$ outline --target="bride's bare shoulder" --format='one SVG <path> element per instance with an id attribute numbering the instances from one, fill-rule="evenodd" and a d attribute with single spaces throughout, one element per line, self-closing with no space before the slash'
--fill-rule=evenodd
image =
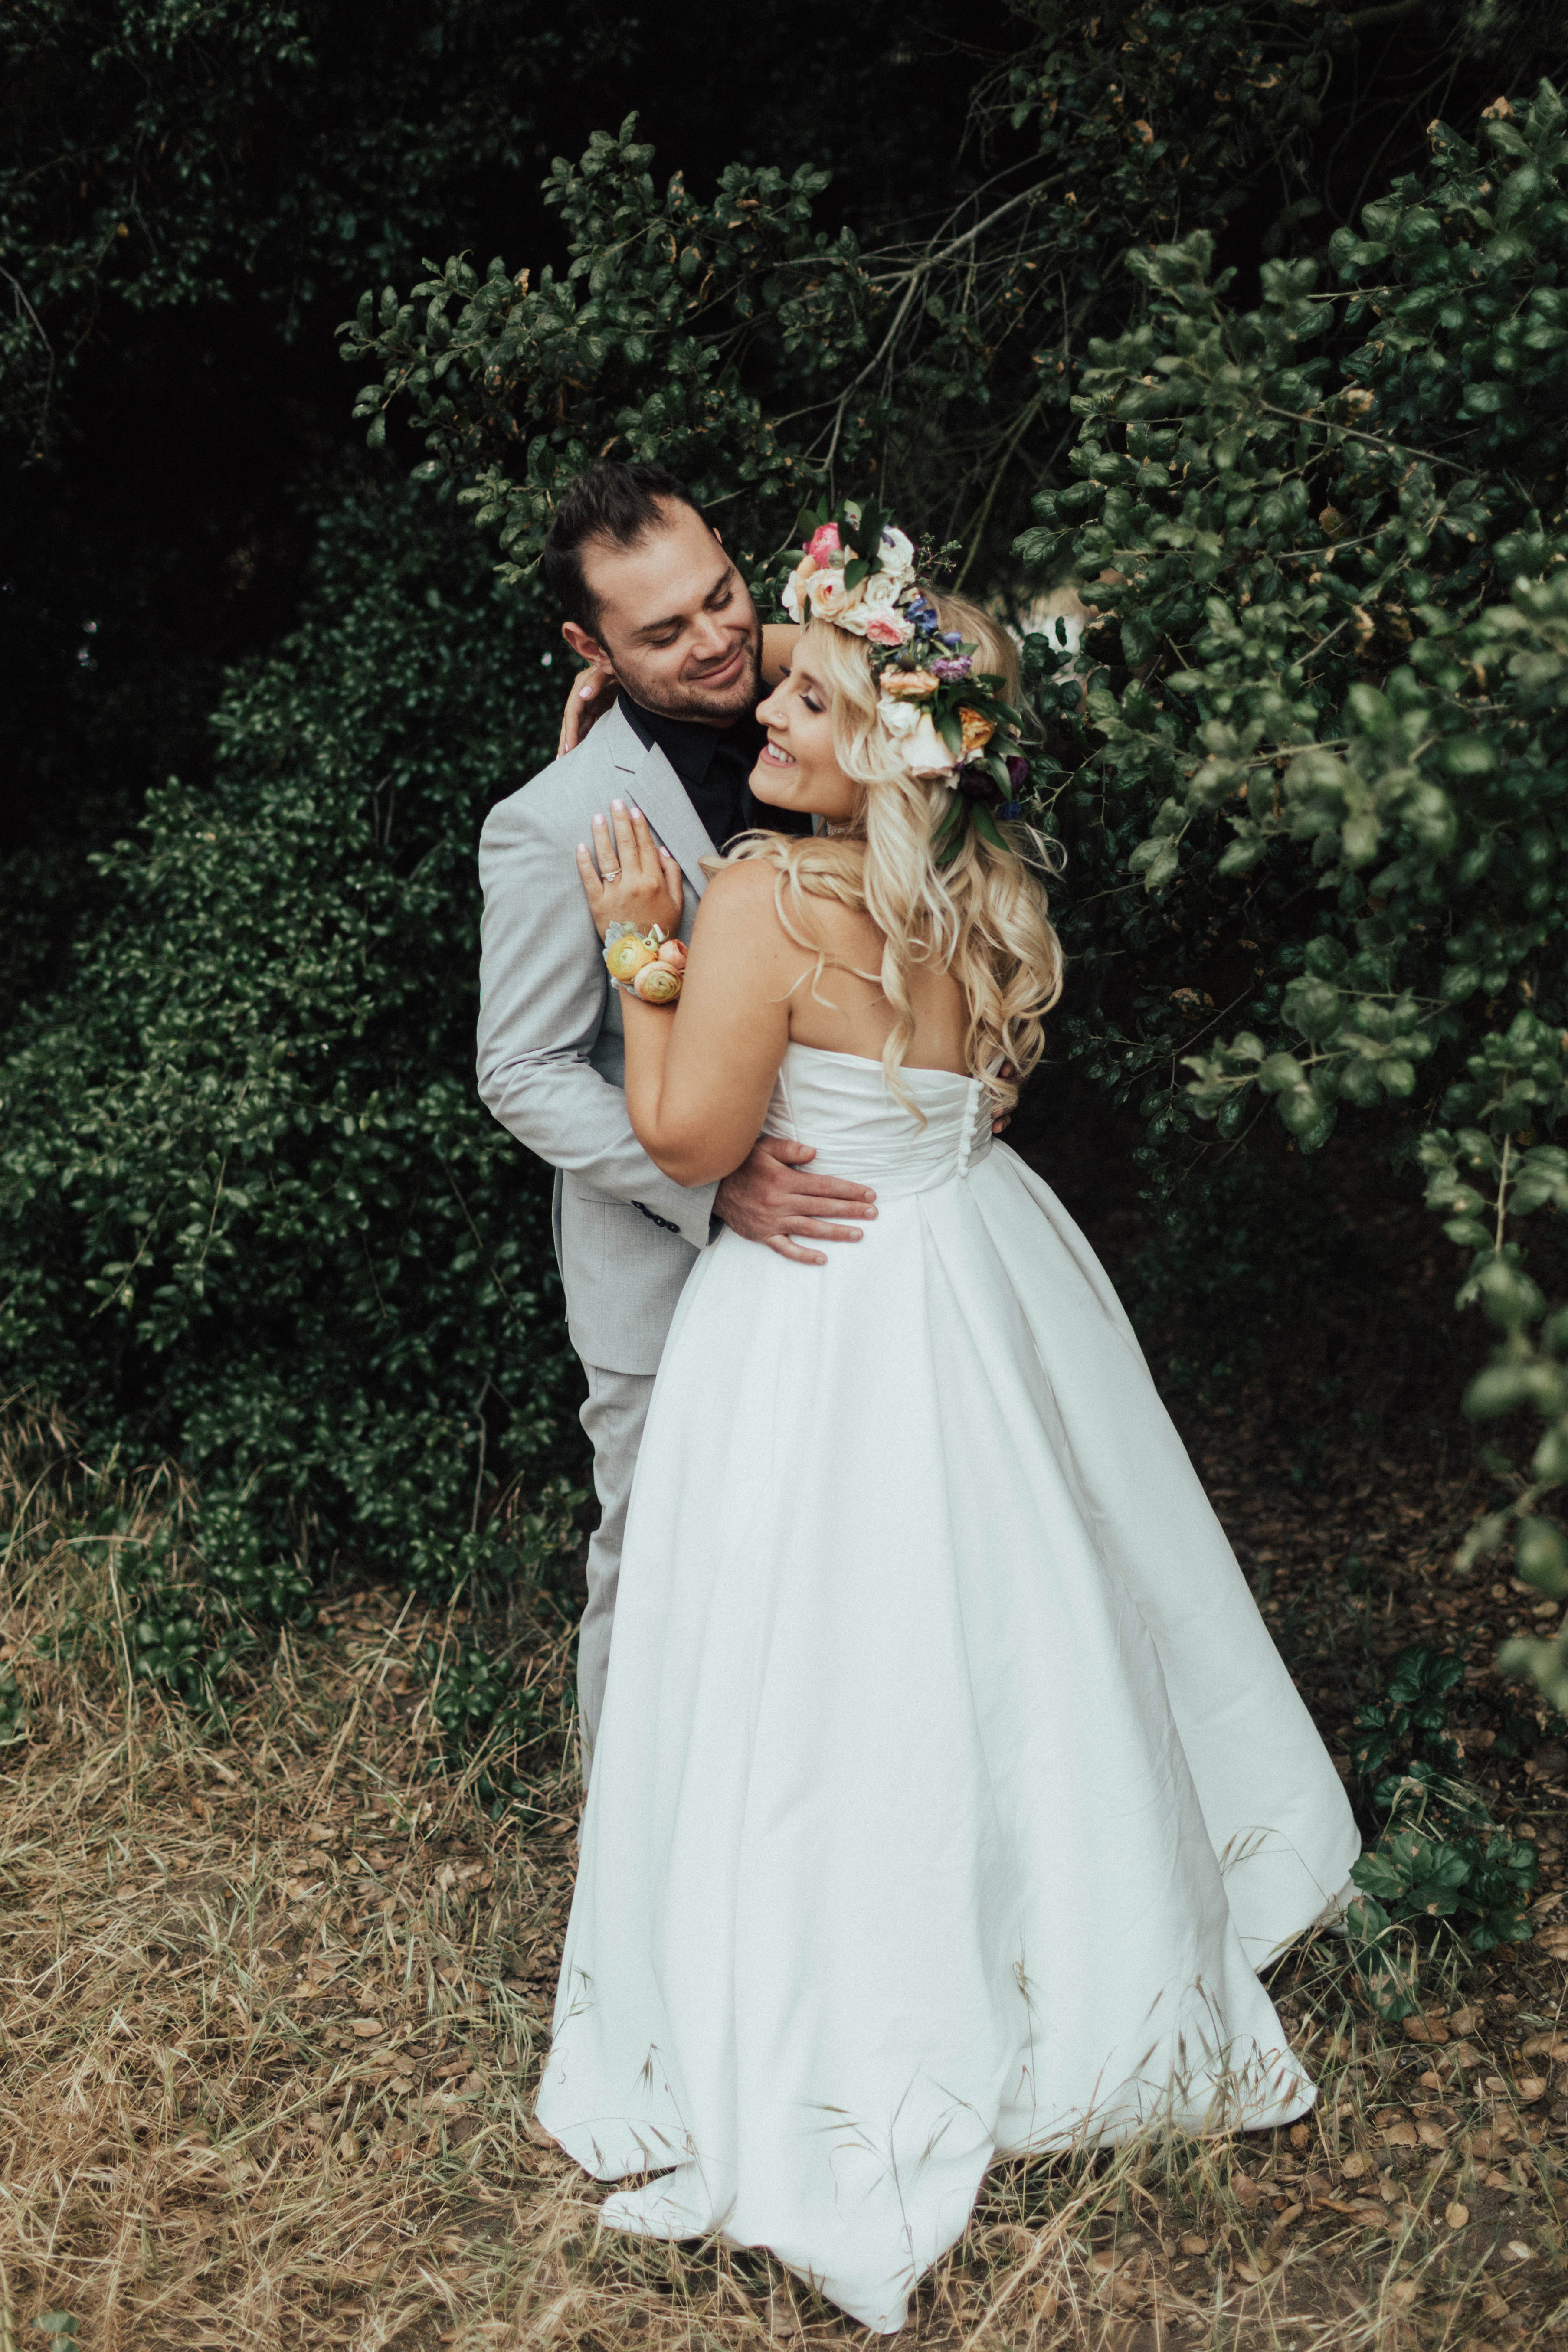
<path id="1" fill-rule="evenodd" d="M 721 865 L 710 874 L 695 921 L 693 940 L 720 946 L 747 943 L 753 947 L 784 942 L 787 935 L 777 907 L 781 870 L 770 858 L 749 857 Z"/>

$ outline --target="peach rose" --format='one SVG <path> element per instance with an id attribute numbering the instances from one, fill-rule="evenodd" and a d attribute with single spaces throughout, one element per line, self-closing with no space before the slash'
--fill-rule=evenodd
<path id="1" fill-rule="evenodd" d="M 939 682 L 931 671 L 922 667 L 910 670 L 890 668 L 883 673 L 879 682 L 881 698 L 895 699 L 907 698 L 920 699 L 936 693 Z"/>
<path id="2" fill-rule="evenodd" d="M 843 571 L 832 569 L 816 571 L 805 583 L 806 598 L 812 618 L 836 621 L 859 600 L 862 590 L 858 586 L 853 590 L 847 588 Z"/>
<path id="3" fill-rule="evenodd" d="M 966 755 L 984 748 L 995 732 L 994 722 L 983 717 L 980 713 L 966 706 L 961 706 L 959 711 L 962 727 L 963 751 Z"/>
<path id="4" fill-rule="evenodd" d="M 637 994 L 645 1001 L 656 1004 L 672 1003 L 681 993 L 682 973 L 661 960 L 653 960 L 638 971 L 632 984 Z"/>
<path id="5" fill-rule="evenodd" d="M 796 625 L 804 623 L 803 601 L 809 578 L 820 569 L 815 558 L 807 554 L 802 558 L 785 584 L 781 599 L 784 611 Z"/>

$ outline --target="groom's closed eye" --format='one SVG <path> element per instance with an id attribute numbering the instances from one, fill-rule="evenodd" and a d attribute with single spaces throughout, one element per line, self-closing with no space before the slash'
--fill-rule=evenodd
<path id="1" fill-rule="evenodd" d="M 650 625 L 637 634 L 637 640 L 654 650 L 667 649 L 675 644 L 686 625 L 684 616 L 674 616 L 666 621 Z M 738 576 L 732 568 L 716 584 L 704 602 L 703 610 L 711 612 L 724 610 L 733 599 Z"/>

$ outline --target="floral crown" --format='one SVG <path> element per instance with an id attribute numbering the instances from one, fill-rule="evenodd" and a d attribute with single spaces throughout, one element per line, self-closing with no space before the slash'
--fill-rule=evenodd
<path id="1" fill-rule="evenodd" d="M 1017 713 L 1000 698 L 1003 677 L 974 669 L 977 646 L 953 632 L 942 633 L 936 604 L 915 579 L 915 547 L 875 506 L 846 501 L 837 509 L 803 511 L 804 550 L 782 592 L 783 608 L 797 625 L 824 620 L 866 641 L 879 688 L 878 718 L 910 775 L 949 786 L 955 797 L 939 822 L 933 849 L 939 866 L 952 862 L 970 826 L 998 849 L 1006 847 L 995 819 L 1015 817 L 1030 776 L 1029 763 L 1012 746 L 1021 734 Z"/>

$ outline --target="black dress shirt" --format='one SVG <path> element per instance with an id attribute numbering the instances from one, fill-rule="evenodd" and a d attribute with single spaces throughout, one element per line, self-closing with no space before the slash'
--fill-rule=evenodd
<path id="1" fill-rule="evenodd" d="M 738 835 L 756 827 L 796 836 L 811 833 L 809 814 L 773 807 L 752 797 L 748 780 L 766 739 L 765 730 L 750 712 L 725 730 L 649 711 L 633 701 L 623 688 L 617 697 L 619 709 L 646 749 L 656 745 L 664 751 L 716 848 L 722 851 Z"/>

